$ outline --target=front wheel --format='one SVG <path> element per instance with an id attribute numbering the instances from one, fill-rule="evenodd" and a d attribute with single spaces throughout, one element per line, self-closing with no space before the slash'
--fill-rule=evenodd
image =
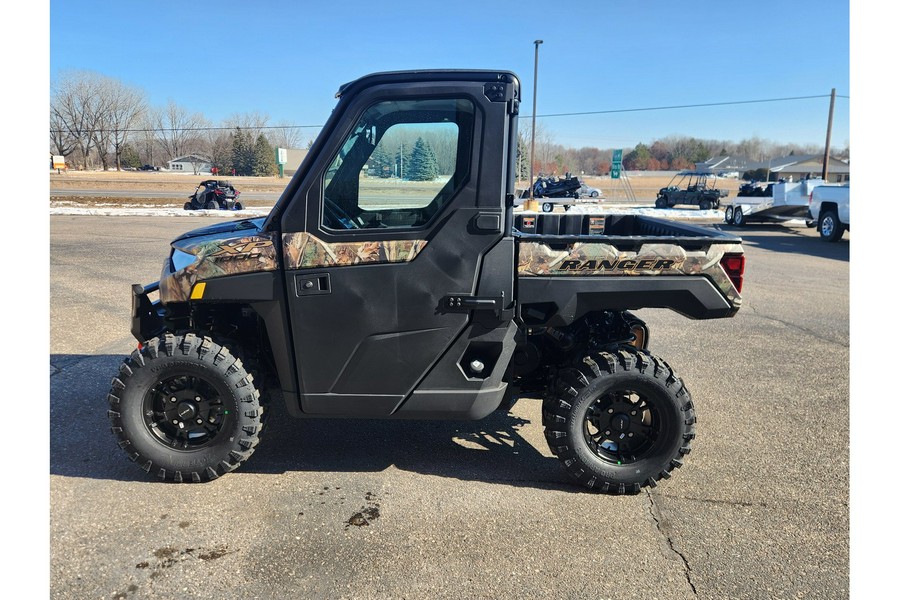
<path id="1" fill-rule="evenodd" d="M 733 206 L 727 206 L 725 209 L 724 219 L 726 224 L 730 225 L 734 224 L 734 210 Z"/>
<path id="2" fill-rule="evenodd" d="M 737 207 L 734 211 L 734 225 L 739 226 L 737 227 L 742 227 L 746 225 L 746 221 L 741 207 Z"/>
<path id="3" fill-rule="evenodd" d="M 211 480 L 236 469 L 248 459 L 258 445 L 263 413 L 258 390 L 242 362 L 226 347 L 208 338 L 188 333 L 180 335 L 166 334 L 147 342 L 124 361 L 112 383 L 108 397 L 111 426 L 119 445 L 138 466 L 164 480 L 179 482 L 199 482 Z"/>
<path id="4" fill-rule="evenodd" d="M 543 203 L 542 206 L 542 211 L 546 213 L 549 213 L 553 211 L 553 204 L 551 203 Z"/>
<path id="5" fill-rule="evenodd" d="M 670 477 L 673 470 L 683 465 L 683 457 L 689 453 L 696 420 L 690 395 L 681 380 L 667 363 L 643 351 L 623 347 L 615 352 L 599 352 L 586 357 L 574 367 L 562 369 L 543 407 L 543 421 L 546 439 L 551 450 L 560 460 L 569 474 L 584 486 L 594 491 L 618 494 L 637 494 L 643 486 L 655 487 L 659 479 Z"/>
<path id="6" fill-rule="evenodd" d="M 234 205 L 234 210 L 238 211 L 243 210 L 244 207 L 243 206 L 241 202 L 235 202 Z"/>
<path id="7" fill-rule="evenodd" d="M 661 209 L 668 208 L 668 197 L 666 196 L 660 196 L 662 197 L 658 197 L 655 203 L 656 208 Z"/>
<path id="8" fill-rule="evenodd" d="M 193 207 L 191 202 L 189 201 L 184 204 L 184 210 L 193 210 Z"/>
<path id="9" fill-rule="evenodd" d="M 712 206 L 711 202 L 708 200 L 704 199 L 699 201 L 699 209 L 704 211 L 711 210 Z"/>
<path id="10" fill-rule="evenodd" d="M 212 200 L 210 200 L 204 204 L 204 208 L 208 210 L 217 210 L 219 207 L 216 201 Z"/>
<path id="11" fill-rule="evenodd" d="M 845 228 L 834 211 L 829 210 L 822 213 L 819 226 L 820 235 L 825 241 L 834 242 L 838 240 L 842 237 Z"/>

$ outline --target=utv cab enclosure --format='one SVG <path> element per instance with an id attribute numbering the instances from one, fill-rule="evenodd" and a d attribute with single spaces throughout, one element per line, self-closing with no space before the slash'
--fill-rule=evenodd
<path id="1" fill-rule="evenodd" d="M 648 307 L 668 307 L 694 319 L 729 317 L 738 312 L 744 262 L 740 240 L 715 231 L 641 216 L 513 214 L 520 83 L 510 71 L 444 71 L 376 73 L 340 87 L 336 108 L 269 216 L 200 228 L 174 240 L 158 283 L 133 286 L 132 332 L 140 343 L 112 381 L 109 416 L 120 446 L 143 470 L 165 480 L 198 482 L 213 479 L 242 465 L 258 444 L 268 399 L 281 397 L 294 417 L 341 417 L 479 419 L 520 397 L 542 398 L 544 435 L 569 474 L 587 488 L 614 493 L 635 493 L 679 468 L 694 436 L 694 405 L 684 385 L 669 364 L 648 352 L 648 325 L 628 311 Z"/>

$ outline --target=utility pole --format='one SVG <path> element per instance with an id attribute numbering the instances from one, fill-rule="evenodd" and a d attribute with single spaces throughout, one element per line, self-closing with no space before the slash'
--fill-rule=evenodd
<path id="1" fill-rule="evenodd" d="M 831 94 L 826 138 L 824 155 L 823 159 L 822 178 L 827 183 L 828 171 L 828 167 L 830 151 L 834 106 L 835 106 L 836 90 L 832 87 Z"/>
<path id="2" fill-rule="evenodd" d="M 543 40 L 535 40 L 534 77 L 533 102 L 531 136 L 530 169 L 529 167 L 529 186 L 527 194 L 528 202 L 532 203 L 526 207 L 533 211 L 537 209 L 536 201 L 533 197 L 534 177 L 535 149 L 536 109 L 537 87 L 538 65 L 538 51 L 539 45 L 543 43 Z"/>

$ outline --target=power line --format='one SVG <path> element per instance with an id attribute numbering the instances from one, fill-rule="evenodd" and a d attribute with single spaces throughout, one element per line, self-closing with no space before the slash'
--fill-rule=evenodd
<path id="1" fill-rule="evenodd" d="M 830 94 L 818 95 L 722 102 L 648 107 L 616 109 L 564 113 L 538 114 L 535 118 L 595 115 L 668 110 L 694 108 L 779 102 L 826 98 L 830 98 Z M 216 127 L 200 127 L 133 129 L 117 130 L 121 133 L 177 132 L 204 131 L 233 131 L 239 127 L 233 127 L 220 126 Z M 274 126 L 246 126 L 241 129 L 256 130 L 321 128 L 325 125 L 278 125 Z M 50 130 L 50 133 L 66 133 L 66 130 Z M 837 98 L 850 99 L 845 95 L 836 95 Z M 532 115 L 520 115 L 520 118 L 530 118 Z"/>
<path id="2" fill-rule="evenodd" d="M 824 98 L 831 98 L 830 94 L 819 95 L 779 98 L 723 102 L 692 104 L 652 107 L 617 109 L 597 111 L 589 111 L 565 113 L 543 114 L 537 115 L 537 118 L 607 114 L 678 109 L 750 104 L 759 103 L 765 103 L 802 100 Z M 849 96 L 838 95 L 835 97 L 849 99 Z M 530 117 L 530 115 L 522 115 L 520 118 Z"/>

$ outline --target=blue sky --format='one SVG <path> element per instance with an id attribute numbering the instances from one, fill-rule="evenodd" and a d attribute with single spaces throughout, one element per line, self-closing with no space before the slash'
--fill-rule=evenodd
<path id="1" fill-rule="evenodd" d="M 307 125 L 323 124 L 334 105 L 337 86 L 370 72 L 422 68 L 496 68 L 516 71 L 523 84 L 523 114 L 531 115 L 535 39 L 544 39 L 539 56 L 538 115 L 819 95 L 827 95 L 834 86 L 839 95 L 849 96 L 849 0 L 674 2 L 533 1 L 505 2 L 458 0 L 443 2 L 290 2 L 286 1 L 150 2 L 54 1 L 50 3 L 50 81 L 67 69 L 90 69 L 145 90 L 154 106 L 171 100 L 216 122 L 235 113 L 259 111 L 278 121 Z M 735 141 L 753 136 L 780 142 L 824 145 L 828 98 L 799 101 L 587 116 L 547 117 L 540 121 L 559 143 L 575 146 L 620 147 L 675 134 Z M 837 149 L 849 144 L 849 99 L 838 97 L 832 142 Z"/>

